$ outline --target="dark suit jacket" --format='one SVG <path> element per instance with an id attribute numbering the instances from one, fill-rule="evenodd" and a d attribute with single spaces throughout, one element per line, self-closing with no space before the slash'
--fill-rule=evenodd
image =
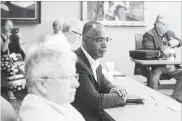
<path id="1" fill-rule="evenodd" d="M 144 48 L 149 49 L 159 49 L 163 51 L 162 45 L 163 46 L 164 44 L 162 38 L 157 32 L 158 31 L 154 28 L 150 30 L 143 35 L 143 38 L 142 43 Z M 169 32 L 168 30 L 164 36 L 167 40 L 167 42 L 168 40 L 169 42 L 171 37 L 179 41 L 180 44 L 179 45 L 180 47 L 182 43 L 181 40 L 177 37 L 175 36 L 174 32 L 173 32 L 169 30 Z M 168 42 L 167 43 L 168 45 Z"/>
<path id="2" fill-rule="evenodd" d="M 110 83 L 104 76 L 102 73 L 102 67 L 100 66 L 98 67 L 97 72 L 97 78 L 98 82 L 97 83 L 94 77 L 93 72 L 89 63 L 85 55 L 81 49 L 82 48 L 78 48 L 75 52 L 78 58 L 78 60 L 76 64 L 77 73 L 79 73 L 79 81 L 80 85 L 77 91 L 74 102 L 72 104 L 84 117 L 86 120 L 87 121 L 100 121 L 101 119 L 102 109 L 109 108 L 111 108 L 119 106 L 123 106 L 125 105 L 125 101 L 116 93 L 110 94 L 110 92 L 111 88 L 116 87 Z"/>
<path id="3" fill-rule="evenodd" d="M 164 50 L 163 46 L 164 44 L 162 38 L 158 33 L 155 27 L 154 28 L 145 33 L 143 36 L 142 44 L 144 49 L 157 49 L 162 51 Z M 179 41 L 179 43 L 178 47 L 182 45 L 182 41 L 177 37 L 175 36 L 174 32 L 173 32 L 169 30 L 169 32 L 168 30 L 164 36 L 166 38 L 167 42 L 168 45 L 168 40 L 169 42 L 171 37 Z M 140 65 L 136 64 L 135 69 L 135 75 L 142 74 L 140 75 L 146 76 L 146 68 Z M 161 53 L 161 57 L 163 56 Z"/>

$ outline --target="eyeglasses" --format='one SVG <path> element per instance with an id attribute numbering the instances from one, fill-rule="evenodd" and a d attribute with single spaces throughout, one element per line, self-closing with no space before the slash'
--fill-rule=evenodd
<path id="1" fill-rule="evenodd" d="M 76 79 L 77 81 L 79 78 L 79 74 L 77 72 L 74 76 L 60 77 L 49 77 L 45 76 L 41 77 L 36 77 L 36 78 L 49 79 L 59 79 L 72 80 Z"/>
<path id="2" fill-rule="evenodd" d="M 74 33 L 84 37 L 84 38 L 89 39 L 87 38 L 92 39 L 99 44 L 102 45 L 102 44 L 110 42 L 112 39 L 108 37 L 105 38 L 103 37 L 94 38 L 87 36 L 84 35 L 76 32 L 75 31 L 71 31 Z"/>
<path id="3" fill-rule="evenodd" d="M 161 25 L 166 26 L 168 26 L 167 23 L 164 23 L 160 21 L 158 21 Z"/>

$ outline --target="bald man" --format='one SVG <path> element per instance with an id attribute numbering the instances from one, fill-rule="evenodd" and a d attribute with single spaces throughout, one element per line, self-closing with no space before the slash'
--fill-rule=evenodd
<path id="1" fill-rule="evenodd" d="M 44 42 L 48 40 L 54 36 L 55 35 L 62 31 L 62 26 L 63 28 L 64 21 L 59 20 L 55 20 L 57 21 L 54 21 L 52 26 L 53 28 L 53 32 L 49 34 L 45 35 L 44 40 Z"/>
<path id="2" fill-rule="evenodd" d="M 79 80 L 80 86 L 77 90 L 75 100 L 72 104 L 84 117 L 87 121 L 99 121 L 103 120 L 105 121 L 105 119 L 103 119 L 102 110 L 103 109 L 107 108 L 111 108 L 119 106 L 124 106 L 126 102 L 126 90 L 120 87 L 117 87 L 112 84 L 106 79 L 102 73 L 102 68 L 100 64 L 99 63 L 99 58 L 103 58 L 106 53 L 108 44 L 111 39 L 109 38 L 104 30 L 104 26 L 100 23 L 95 21 L 90 21 L 85 24 L 83 28 L 82 37 L 82 43 L 81 47 L 76 50 L 75 52 L 78 58 L 76 65 L 77 73 L 79 73 Z"/>

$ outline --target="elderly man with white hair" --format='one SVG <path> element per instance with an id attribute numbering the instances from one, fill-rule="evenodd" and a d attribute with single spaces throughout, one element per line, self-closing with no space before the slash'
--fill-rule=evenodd
<path id="1" fill-rule="evenodd" d="M 76 109 L 69 104 L 74 101 L 76 92 L 76 88 L 80 87 L 79 86 L 78 77 L 75 66 L 76 61 L 76 57 L 74 53 L 69 49 L 62 49 L 58 50 L 57 47 L 51 46 L 47 43 L 42 43 L 32 47 L 29 52 L 25 62 L 25 72 L 28 89 L 29 93 L 24 99 L 20 108 L 19 121 L 52 121 L 50 120 L 57 121 L 84 121 L 84 119 L 80 113 Z"/>
<path id="2" fill-rule="evenodd" d="M 161 50 L 162 53 L 159 53 L 159 57 L 165 58 L 169 59 L 173 61 L 175 58 L 175 48 L 177 48 L 181 46 L 182 45 L 182 41 L 176 36 L 174 32 L 169 30 L 168 28 L 168 24 L 167 20 L 165 16 L 161 14 L 159 14 L 156 18 L 154 25 L 154 27 L 150 30 L 146 32 L 143 36 L 142 44 L 145 49 L 154 49 Z M 175 85 L 175 86 L 172 97 L 176 99 L 178 101 L 182 103 L 182 68 L 179 66 L 173 66 L 167 67 L 162 65 L 154 68 L 153 67 L 152 76 L 152 80 L 150 86 L 152 88 L 156 90 L 158 89 L 158 86 L 160 81 L 159 79 L 162 74 L 171 78 L 175 78 L 177 81 Z"/>

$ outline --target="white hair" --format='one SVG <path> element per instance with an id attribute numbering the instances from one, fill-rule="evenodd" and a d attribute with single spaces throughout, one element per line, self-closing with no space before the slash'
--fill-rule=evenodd
<path id="1" fill-rule="evenodd" d="M 168 24 L 168 22 L 166 16 L 162 13 L 161 13 L 157 15 L 154 25 L 158 22 L 161 22 L 162 21 Z"/>
<path id="2" fill-rule="evenodd" d="M 51 64 L 55 64 L 57 61 L 59 64 L 58 68 L 62 68 L 66 66 L 64 62 L 68 61 L 69 63 L 70 61 L 71 60 L 75 65 L 76 61 L 76 56 L 74 52 L 69 49 L 63 49 L 57 50 L 59 49 L 52 47 L 54 46 L 50 46 L 46 43 L 40 43 L 31 47 L 27 55 L 25 62 L 25 76 L 27 83 L 28 88 L 31 89 L 35 84 L 35 78 L 41 74 L 36 73 L 38 72 L 42 74 L 45 72 L 43 71 L 48 71 L 40 68 L 43 67 L 39 65 Z M 40 70 L 42 71 L 37 71 Z M 47 75 L 42 75 L 45 76 Z M 61 71 L 60 73 L 62 73 Z M 53 62 L 55 63 L 52 63 Z M 62 63 L 59 63 L 60 62 Z"/>
<path id="3" fill-rule="evenodd" d="M 57 50 L 57 51 L 62 50 L 69 50 L 67 51 L 72 50 L 72 46 L 70 44 L 67 39 L 62 32 L 59 32 L 59 33 L 55 35 L 47 41 L 44 43 L 46 44 L 48 48 L 53 48 Z"/>
<path id="4" fill-rule="evenodd" d="M 53 27 L 56 26 L 54 25 L 58 23 L 59 26 L 61 26 L 61 30 L 65 21 L 65 20 L 61 18 L 59 19 L 54 21 L 53 23 Z"/>

